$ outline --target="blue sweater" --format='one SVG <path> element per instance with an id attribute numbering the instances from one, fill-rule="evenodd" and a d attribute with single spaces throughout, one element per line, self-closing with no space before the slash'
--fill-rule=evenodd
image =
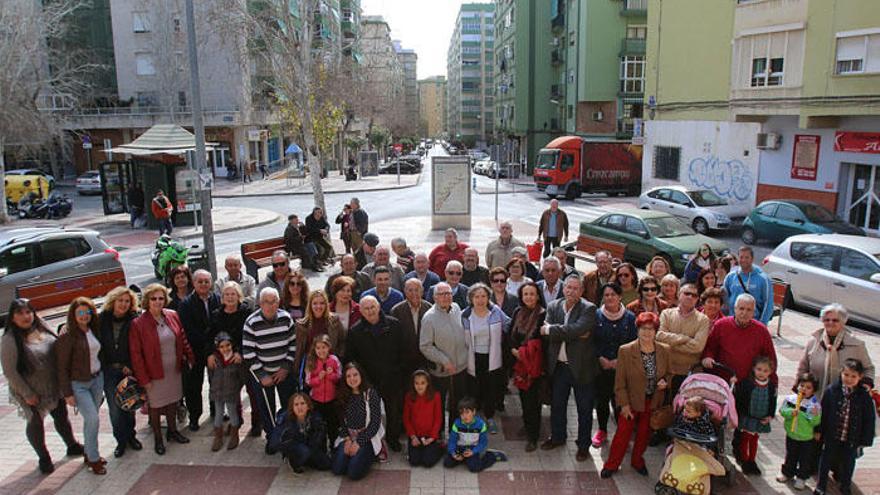
<path id="1" fill-rule="evenodd" d="M 736 299 L 740 295 L 747 292 L 755 298 L 756 302 L 754 318 L 767 325 L 772 317 L 773 311 L 773 295 L 772 284 L 768 276 L 758 266 L 753 266 L 750 275 L 741 274 L 740 268 L 736 268 L 727 275 L 723 284 L 727 300 L 725 302 L 728 309 L 728 316 L 732 316 Z M 747 287 L 749 291 L 745 290 L 743 286 Z"/>
<path id="2" fill-rule="evenodd" d="M 454 455 L 459 454 L 465 450 L 471 450 L 473 454 L 478 455 L 484 452 L 488 446 L 488 429 L 484 420 L 476 415 L 472 423 L 466 424 L 459 417 L 454 421 L 447 445 L 449 454 Z"/>
<path id="3" fill-rule="evenodd" d="M 636 318 L 633 312 L 626 310 L 623 317 L 618 320 L 612 321 L 607 319 L 601 310 L 597 312 L 597 320 L 595 332 L 595 338 L 597 355 L 612 360 L 617 358 L 618 350 L 620 346 L 633 341 L 638 337 L 637 329 L 635 325 Z"/>

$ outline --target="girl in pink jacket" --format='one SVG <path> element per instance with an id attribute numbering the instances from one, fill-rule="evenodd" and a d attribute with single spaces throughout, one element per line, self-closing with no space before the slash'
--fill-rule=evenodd
<path id="1" fill-rule="evenodd" d="M 335 403 L 337 383 L 340 379 L 341 362 L 332 352 L 330 337 L 325 334 L 320 334 L 313 339 L 313 343 L 308 355 L 305 368 L 307 379 L 307 383 L 310 388 L 310 396 L 314 402 L 316 410 L 320 412 L 326 423 L 328 440 L 331 446 L 338 434 L 339 416 Z"/>

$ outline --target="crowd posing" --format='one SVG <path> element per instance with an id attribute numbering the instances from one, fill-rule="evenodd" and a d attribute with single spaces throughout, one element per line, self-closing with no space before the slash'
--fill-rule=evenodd
<path id="1" fill-rule="evenodd" d="M 766 326 L 773 313 L 770 279 L 755 264 L 752 250 L 744 245 L 735 255 L 718 256 L 705 244 L 692 256 L 680 280 L 663 257 L 652 259 L 641 277 L 635 267 L 602 251 L 595 254 L 595 270 L 583 275 L 572 267 L 559 243 L 568 237 L 568 219 L 555 201 L 542 217 L 539 233 L 547 248 L 538 266 L 530 262 L 510 223 L 504 222 L 483 257 L 448 228 L 443 242 L 428 253 L 411 251 L 400 237 L 385 245 L 369 229 L 367 216 L 355 198 L 337 218 L 346 252 L 323 288 L 312 288 L 302 270 L 291 267 L 291 257 L 300 258 L 302 267 L 320 272 L 335 259 L 323 210 L 315 208 L 302 225 L 293 214 L 284 235 L 286 249 L 272 253 L 271 271 L 259 282 L 245 272 L 235 256 L 225 259 L 225 274 L 215 281 L 208 271 L 175 267 L 165 284 L 154 283 L 138 292 L 118 287 L 107 294 L 100 312 L 89 298 L 74 299 L 58 332 L 46 326 L 26 299 L 13 300 L 2 339 L 2 368 L 44 474 L 55 469 L 45 441 L 43 418 L 49 413 L 71 456 L 82 456 L 91 473 L 105 474 L 108 464 L 98 449 L 99 409 L 106 399 L 116 443 L 114 457 L 143 448 L 135 433 L 135 414 L 148 414 L 155 454 L 164 455 L 168 444 L 189 443 L 178 422 L 191 432 L 201 429 L 206 375 L 213 451 L 236 449 L 243 424 L 242 388 L 252 409 L 250 435 L 266 437 L 266 455 L 282 454 L 295 473 L 309 468 L 360 479 L 392 452 L 406 451 L 411 466 L 460 465 L 476 473 L 508 457 L 489 445 L 511 389 L 520 397 L 525 452 L 560 448 L 568 443 L 567 406 L 573 392 L 576 411 L 576 460 L 581 462 L 611 441 L 600 476 L 610 478 L 620 469 L 632 439 L 630 464 L 639 474 L 649 475 L 643 454 L 650 445 L 667 445 L 667 427 L 694 435 L 713 434 L 711 412 L 703 397 L 692 397 L 669 415 L 671 400 L 698 367 L 733 385 L 733 406 L 738 417 L 731 450 L 744 474 L 759 474 L 756 445 L 780 414 L 786 433 L 786 454 L 778 479 L 800 489 L 818 472 L 815 493 L 825 493 L 831 471 L 841 493 L 849 493 L 856 459 L 874 436 L 873 365 L 864 344 L 846 328 L 847 310 L 833 303 L 821 310 L 822 324 L 804 350 L 791 393 L 778 389 L 776 349 Z M 75 406 L 84 420 L 82 444 L 74 437 L 67 409 Z M 123 390 L 143 391 L 145 401 L 118 400 Z M 550 432 L 541 432 L 542 406 L 550 406 Z M 617 420 L 612 439 L 608 437 L 610 419 Z M 777 410 L 777 394 L 786 395 Z"/>

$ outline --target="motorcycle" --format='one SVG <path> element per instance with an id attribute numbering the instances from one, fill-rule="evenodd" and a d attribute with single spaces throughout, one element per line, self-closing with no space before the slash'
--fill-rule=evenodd
<path id="1" fill-rule="evenodd" d="M 47 215 L 49 219 L 67 217 L 72 212 L 72 203 L 67 195 L 61 194 L 54 190 L 50 195 L 47 201 Z"/>
<path id="2" fill-rule="evenodd" d="M 185 264 L 193 271 L 200 269 L 208 269 L 207 253 L 197 245 L 193 245 L 189 247 L 185 246 L 181 241 L 173 239 L 168 234 L 163 234 L 156 242 L 151 258 L 154 269 L 154 274 L 156 278 L 162 281 L 168 286 L 172 286 L 172 281 L 167 279 L 168 274 L 176 267 Z"/>
<path id="3" fill-rule="evenodd" d="M 46 201 L 39 198 L 35 193 L 31 193 L 24 196 L 19 200 L 18 207 L 18 215 L 20 219 L 28 219 L 45 218 L 48 213 L 48 206 Z"/>

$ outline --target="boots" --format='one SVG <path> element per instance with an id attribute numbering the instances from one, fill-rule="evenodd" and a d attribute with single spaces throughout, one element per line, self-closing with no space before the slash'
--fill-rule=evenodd
<path id="1" fill-rule="evenodd" d="M 229 434 L 230 438 L 228 443 L 227 450 L 232 450 L 236 448 L 239 444 L 239 427 L 232 427 Z"/>
<path id="2" fill-rule="evenodd" d="M 213 452 L 217 452 L 222 448 L 223 444 L 223 427 L 214 427 L 214 438 L 211 449 Z"/>

